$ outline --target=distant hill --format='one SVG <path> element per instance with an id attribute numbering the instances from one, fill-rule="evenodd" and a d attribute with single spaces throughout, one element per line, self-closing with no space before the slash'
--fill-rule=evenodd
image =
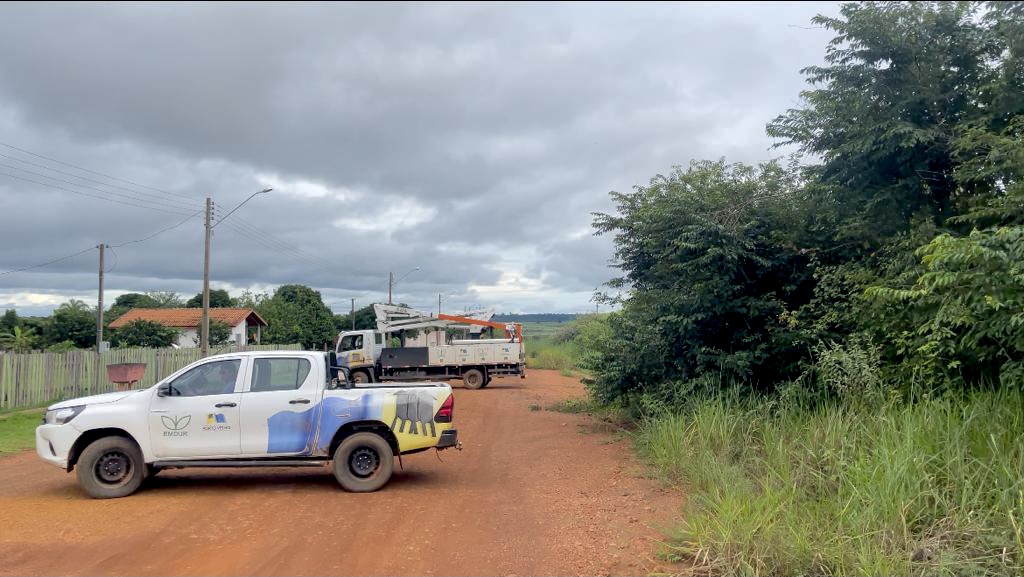
<path id="1" fill-rule="evenodd" d="M 505 313 L 503 314 L 496 314 L 492 317 L 492 321 L 497 322 L 568 322 L 575 319 L 580 315 L 573 313 L 543 313 L 517 314 Z"/>

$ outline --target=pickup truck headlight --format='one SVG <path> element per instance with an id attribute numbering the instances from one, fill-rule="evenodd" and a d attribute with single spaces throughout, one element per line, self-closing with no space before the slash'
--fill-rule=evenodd
<path id="1" fill-rule="evenodd" d="M 44 423 L 61 425 L 70 421 L 84 410 L 85 405 L 77 406 L 47 410 L 44 416 Z"/>

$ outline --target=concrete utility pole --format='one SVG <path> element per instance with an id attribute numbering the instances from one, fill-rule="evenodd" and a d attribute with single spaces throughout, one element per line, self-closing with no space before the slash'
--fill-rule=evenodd
<path id="1" fill-rule="evenodd" d="M 388 300 L 388 304 L 391 305 L 392 303 L 392 288 L 394 283 L 393 278 L 393 272 L 389 272 Z"/>
<path id="2" fill-rule="evenodd" d="M 213 205 L 212 198 L 206 197 L 205 220 L 205 240 L 204 263 L 203 291 L 202 300 L 202 316 L 200 338 L 201 354 L 204 358 L 209 352 L 209 282 L 210 260 L 210 251 L 212 227 L 211 223 L 212 219 Z"/>
<path id="3" fill-rule="evenodd" d="M 442 296 L 440 292 L 438 295 L 438 315 L 440 316 L 442 313 L 441 307 L 442 305 Z"/>
<path id="4" fill-rule="evenodd" d="M 351 297 L 351 323 L 353 332 L 356 328 L 355 315 L 355 308 L 354 303 L 355 299 Z"/>
<path id="5" fill-rule="evenodd" d="M 97 393 L 102 382 L 101 373 L 101 358 L 103 335 L 104 285 L 104 251 L 107 245 L 100 243 L 97 248 L 99 249 L 98 284 L 98 296 L 97 315 L 96 338 L 95 389 Z"/>

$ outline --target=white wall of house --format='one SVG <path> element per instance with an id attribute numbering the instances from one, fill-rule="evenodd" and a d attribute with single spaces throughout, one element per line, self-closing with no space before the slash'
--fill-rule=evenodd
<path id="1" fill-rule="evenodd" d="M 194 348 L 198 347 L 199 338 L 197 329 L 193 328 L 181 328 L 179 334 L 176 345 L 181 348 Z M 232 344 L 242 343 L 247 345 L 246 334 L 246 321 L 244 320 L 237 325 L 232 327 L 229 339 Z"/>
<path id="2" fill-rule="evenodd" d="M 178 347 L 183 348 L 197 348 L 198 334 L 196 329 L 180 329 L 177 342 Z"/>

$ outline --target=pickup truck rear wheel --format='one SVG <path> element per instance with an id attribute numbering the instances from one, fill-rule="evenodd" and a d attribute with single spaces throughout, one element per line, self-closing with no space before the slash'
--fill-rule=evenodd
<path id="1" fill-rule="evenodd" d="M 484 375 L 480 370 L 472 369 L 463 373 L 463 383 L 466 389 L 478 389 L 482 387 L 484 383 Z"/>
<path id="2" fill-rule="evenodd" d="M 131 440 L 123 437 L 112 436 L 98 439 L 86 447 L 79 458 L 76 467 L 78 483 L 90 497 L 100 499 L 124 497 L 136 491 L 145 477 L 145 464 L 140 450 Z"/>
<path id="3" fill-rule="evenodd" d="M 370 492 L 378 490 L 390 479 L 393 471 L 393 452 L 387 441 L 378 434 L 369 432 L 360 432 L 347 437 L 335 451 L 333 459 L 333 469 L 336 479 L 343 488 L 352 492 Z"/>

